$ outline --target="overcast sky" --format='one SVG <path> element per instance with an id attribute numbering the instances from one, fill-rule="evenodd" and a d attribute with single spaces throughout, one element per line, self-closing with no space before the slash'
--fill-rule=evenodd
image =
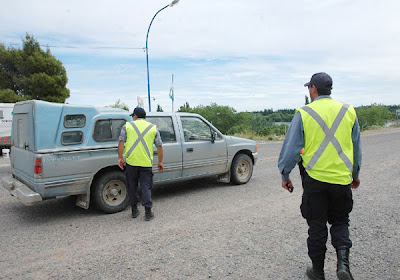
<path id="1" fill-rule="evenodd" d="M 302 106 L 308 90 L 303 86 L 314 73 L 324 71 L 331 75 L 334 83 L 332 97 L 337 100 L 357 106 L 375 103 L 389 105 L 400 104 L 400 0 L 302 0 L 269 1 L 265 0 L 180 0 L 176 6 L 167 8 L 158 14 L 151 27 L 148 43 L 152 111 L 156 111 L 157 103 L 166 111 L 172 111 L 172 104 L 169 95 L 172 74 L 174 75 L 175 111 L 187 101 L 191 107 L 213 103 L 230 106 L 239 111 L 251 111 L 269 109 L 296 108 Z M 139 95 L 145 102 L 145 109 L 148 110 L 146 59 L 145 47 L 147 30 L 151 20 L 157 11 L 171 2 L 162 0 L 113 0 L 71 0 L 67 1 L 47 0 L 0 0 L 0 43 L 19 48 L 26 33 L 32 34 L 45 49 L 47 44 L 54 56 L 62 62 L 66 69 L 69 81 L 70 97 L 66 102 L 72 104 L 91 104 L 97 106 L 109 106 L 119 99 L 133 109 Z"/>

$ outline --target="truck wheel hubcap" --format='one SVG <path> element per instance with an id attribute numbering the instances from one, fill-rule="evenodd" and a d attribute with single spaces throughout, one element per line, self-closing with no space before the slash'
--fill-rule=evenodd
<path id="1" fill-rule="evenodd" d="M 114 206 L 121 204 L 125 199 L 126 195 L 126 187 L 124 183 L 122 181 L 118 180 L 112 180 L 107 183 L 104 189 L 103 194 L 103 198 L 105 202 L 109 205 Z"/>
<path id="2" fill-rule="evenodd" d="M 250 167 L 248 162 L 245 160 L 243 160 L 239 162 L 237 169 L 237 174 L 240 179 L 242 179 L 246 178 L 249 174 Z"/>

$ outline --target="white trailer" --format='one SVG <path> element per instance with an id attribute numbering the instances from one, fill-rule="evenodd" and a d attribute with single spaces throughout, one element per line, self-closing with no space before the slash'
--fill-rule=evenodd
<path id="1" fill-rule="evenodd" d="M 11 145 L 11 133 L 12 125 L 13 111 L 15 103 L 0 103 L 0 149 L 5 148 L 9 149 Z"/>

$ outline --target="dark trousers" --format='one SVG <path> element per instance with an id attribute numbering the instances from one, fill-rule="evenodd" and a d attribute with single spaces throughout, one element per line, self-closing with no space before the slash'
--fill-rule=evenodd
<path id="1" fill-rule="evenodd" d="M 141 199 L 143 207 L 152 207 L 152 202 L 151 193 L 153 185 L 153 178 L 152 167 L 148 167 L 130 166 L 128 163 L 126 166 L 125 173 L 127 181 L 128 187 L 128 192 L 130 204 L 136 204 L 140 202 L 139 189 L 139 181 L 140 183 L 141 192 L 142 194 Z"/>
<path id="2" fill-rule="evenodd" d="M 331 225 L 330 229 L 331 239 L 333 247 L 337 248 L 341 246 L 345 246 L 351 249 L 352 243 L 349 237 L 349 213 L 352 211 L 353 205 L 352 193 L 350 185 L 339 185 L 321 182 L 313 179 L 305 172 L 302 177 L 303 189 L 302 203 L 300 207 L 302 215 L 307 221 L 309 226 L 307 243 L 308 247 L 308 255 L 313 260 L 321 259 L 325 257 L 327 239 L 328 235 L 327 222 Z"/>

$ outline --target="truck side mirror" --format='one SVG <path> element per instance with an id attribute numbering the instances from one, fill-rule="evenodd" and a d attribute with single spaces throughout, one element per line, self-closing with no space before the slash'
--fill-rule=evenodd
<path id="1" fill-rule="evenodd" d="M 211 143 L 214 143 L 217 137 L 217 133 L 218 132 L 212 131 L 211 139 Z"/>

